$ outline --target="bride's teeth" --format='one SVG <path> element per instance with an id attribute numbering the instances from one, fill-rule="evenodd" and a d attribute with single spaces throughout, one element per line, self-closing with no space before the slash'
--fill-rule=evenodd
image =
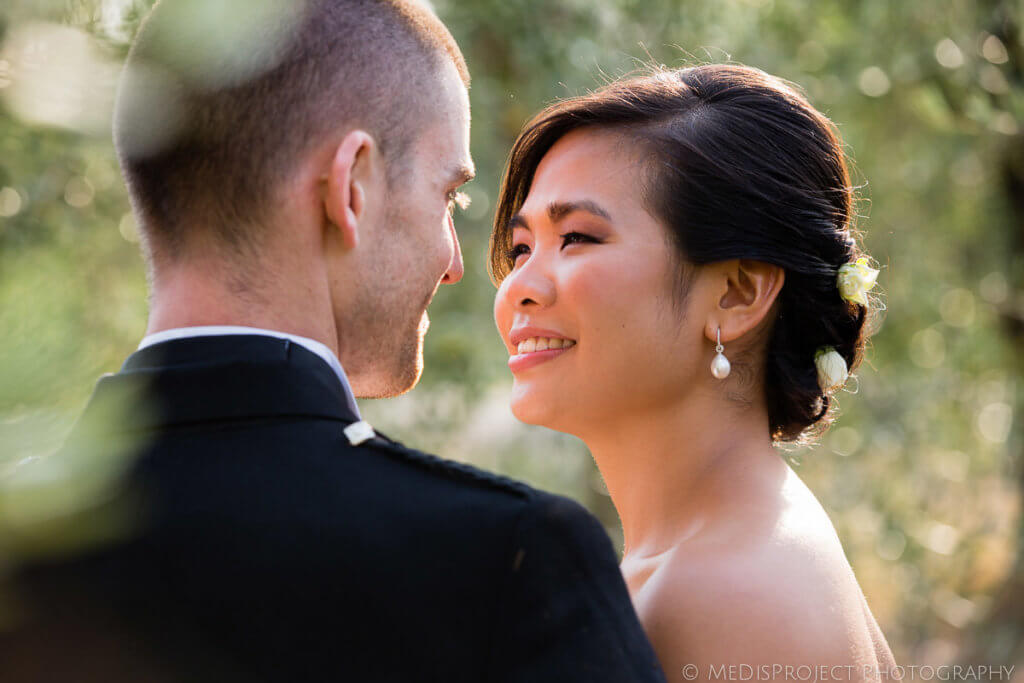
<path id="1" fill-rule="evenodd" d="M 518 343 L 516 353 L 520 354 L 551 350 L 567 349 L 575 345 L 576 341 L 559 338 L 544 338 L 534 337 Z"/>

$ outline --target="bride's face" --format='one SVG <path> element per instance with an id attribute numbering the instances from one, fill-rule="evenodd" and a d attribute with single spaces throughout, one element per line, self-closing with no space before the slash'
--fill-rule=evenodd
<path id="1" fill-rule="evenodd" d="M 561 138 L 541 160 L 522 208 L 512 221 L 514 266 L 499 288 L 495 304 L 496 325 L 510 354 L 509 365 L 514 377 L 512 411 L 521 420 L 580 435 L 591 425 L 680 400 L 693 380 L 697 367 L 714 354 L 703 354 L 703 324 L 690 296 L 687 310 L 681 311 L 672 298 L 676 264 L 665 228 L 641 204 L 642 167 L 638 155 L 615 133 L 597 130 L 576 130 Z"/>

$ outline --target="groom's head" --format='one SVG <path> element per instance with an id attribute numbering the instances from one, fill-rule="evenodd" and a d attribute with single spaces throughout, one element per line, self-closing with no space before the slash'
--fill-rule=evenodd
<path id="1" fill-rule="evenodd" d="M 157 306 L 161 296 L 173 298 L 199 281 L 218 298 L 205 323 L 246 323 L 244 311 L 253 310 L 253 322 L 271 320 L 312 336 L 332 336 L 357 395 L 384 396 L 406 391 L 419 379 L 427 305 L 441 282 L 456 282 L 462 275 L 462 261 L 450 214 L 452 195 L 473 173 L 468 147 L 468 75 L 462 55 L 445 26 L 416 0 L 161 0 L 143 25 L 126 65 L 115 114 L 115 141 L 141 232 Z"/>

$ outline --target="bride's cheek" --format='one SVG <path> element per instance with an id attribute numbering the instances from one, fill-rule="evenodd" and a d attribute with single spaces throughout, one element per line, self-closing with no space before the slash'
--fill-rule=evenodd
<path id="1" fill-rule="evenodd" d="M 563 292 L 565 298 L 574 300 L 582 305 L 603 304 L 611 299 L 618 299 L 629 284 L 621 281 L 622 275 L 616 267 L 609 267 L 608 263 L 594 262 L 589 265 L 582 264 L 564 281 Z"/>

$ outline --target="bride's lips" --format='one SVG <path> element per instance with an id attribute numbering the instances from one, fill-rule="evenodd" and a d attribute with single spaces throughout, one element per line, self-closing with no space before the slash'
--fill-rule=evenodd
<path id="1" fill-rule="evenodd" d="M 539 364 L 545 362 L 571 350 L 572 346 L 568 349 L 554 349 L 542 351 L 537 351 L 521 354 L 514 355 L 509 358 L 508 364 L 512 373 L 522 372 Z"/>
<path id="2" fill-rule="evenodd" d="M 522 327 L 511 330 L 509 337 L 512 348 L 518 348 L 525 342 L 532 339 L 554 340 L 562 348 L 552 348 L 541 350 L 525 350 L 511 354 L 508 363 L 510 369 L 514 374 L 521 372 L 559 356 L 571 350 L 575 347 L 576 341 L 559 332 L 535 327 Z"/>

